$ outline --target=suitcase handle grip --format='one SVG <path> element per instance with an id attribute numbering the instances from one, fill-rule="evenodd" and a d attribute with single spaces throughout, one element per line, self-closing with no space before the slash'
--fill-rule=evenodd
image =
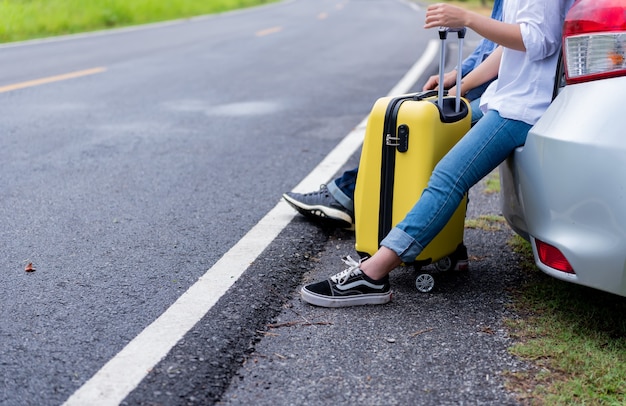
<path id="1" fill-rule="evenodd" d="M 465 36 L 467 29 L 464 27 L 450 28 L 452 27 L 441 27 L 438 29 L 439 35 L 441 40 L 445 40 L 447 37 L 448 32 L 456 32 L 458 36 L 459 39 L 465 38 Z"/>
<path id="2" fill-rule="evenodd" d="M 419 101 L 424 99 L 433 97 L 438 95 L 438 90 L 426 90 L 428 91 L 418 92 L 420 93 L 415 93 L 412 98 L 415 101 Z"/>

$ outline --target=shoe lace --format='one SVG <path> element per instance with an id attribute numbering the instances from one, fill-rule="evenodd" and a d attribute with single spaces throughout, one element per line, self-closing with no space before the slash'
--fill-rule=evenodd
<path id="1" fill-rule="evenodd" d="M 352 276 L 357 276 L 361 274 L 360 265 L 364 259 L 360 259 L 358 262 L 349 256 L 342 257 L 342 260 L 348 267 L 347 269 L 334 275 L 330 278 L 333 282 L 339 285 L 343 284 Z"/>
<path id="2" fill-rule="evenodd" d="M 304 193 L 305 196 L 311 196 L 323 194 L 323 195 L 328 196 L 329 194 L 328 189 L 326 184 L 321 184 L 319 190 L 314 191 L 312 192 Z"/>

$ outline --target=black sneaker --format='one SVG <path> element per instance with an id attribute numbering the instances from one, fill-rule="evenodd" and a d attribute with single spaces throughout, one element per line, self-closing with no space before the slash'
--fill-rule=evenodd
<path id="1" fill-rule="evenodd" d="M 390 302 L 392 295 L 388 276 L 378 281 L 372 279 L 365 275 L 359 267 L 361 262 L 357 262 L 348 256 L 342 260 L 350 267 L 324 281 L 307 285 L 301 289 L 301 296 L 303 300 L 311 304 L 324 307 L 342 307 L 373 304 L 384 304 Z"/>
<path id="2" fill-rule="evenodd" d="M 283 194 L 283 198 L 295 209 L 306 217 L 348 229 L 353 229 L 353 213 L 340 204 L 329 192 L 326 185 L 322 185 L 318 191 L 303 194 L 290 192 Z"/>

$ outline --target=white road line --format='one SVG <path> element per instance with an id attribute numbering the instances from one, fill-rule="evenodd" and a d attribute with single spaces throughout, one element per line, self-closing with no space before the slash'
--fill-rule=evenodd
<path id="1" fill-rule="evenodd" d="M 145 377 L 149 372 L 176 344 L 214 305 L 227 291 L 250 265 L 289 223 L 297 213 L 281 199 L 277 205 L 169 308 L 162 315 L 146 328 L 69 398 L 63 405 L 75 405 L 118 405 Z M 318 188 L 321 183 L 328 182 L 341 168 L 352 154 L 357 151 L 363 140 L 367 117 L 335 147 L 329 154 L 294 190 L 301 191 L 309 191 Z M 390 95 L 407 93 L 438 53 L 438 40 L 433 40 L 428 45 L 425 52 L 395 87 L 388 94 Z"/>

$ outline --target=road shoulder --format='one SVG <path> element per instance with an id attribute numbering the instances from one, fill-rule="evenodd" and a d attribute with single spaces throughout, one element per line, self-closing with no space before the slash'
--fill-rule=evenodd
<path id="1" fill-rule="evenodd" d="M 488 193 L 485 179 L 471 190 L 467 224 L 483 224 L 478 227 L 466 228 L 465 239 L 469 248 L 470 270 L 464 273 L 453 272 L 439 276 L 437 290 L 424 295 L 415 290 L 412 269 L 400 267 L 390 275 L 395 298 L 389 305 L 336 309 L 327 309 L 311 306 L 301 301 L 296 289 L 280 314 L 259 333 L 260 340 L 245 361 L 221 400 L 220 404 L 361 404 L 365 405 L 386 404 L 516 404 L 514 396 L 505 389 L 503 373 L 525 369 L 526 365 L 506 352 L 511 341 L 504 324 L 507 318 L 515 317 L 508 309 L 510 298 L 508 292 L 523 283 L 523 275 L 507 242 L 513 234 L 507 225 L 498 219 L 500 215 L 498 193 Z M 315 261 L 316 266 L 304 275 L 302 283 L 322 279 L 343 269 L 341 255 L 355 255 L 353 234 L 336 230 L 330 233 L 323 251 Z M 303 228 L 314 226 L 302 219 L 297 219 Z"/>

